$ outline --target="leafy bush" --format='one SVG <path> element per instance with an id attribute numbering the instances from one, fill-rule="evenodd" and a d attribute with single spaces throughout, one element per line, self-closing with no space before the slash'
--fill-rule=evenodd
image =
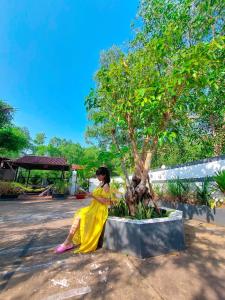
<path id="1" fill-rule="evenodd" d="M 28 186 L 29 187 L 27 187 L 20 183 L 16 182 L 0 181 L 0 195 L 18 195 L 23 193 L 32 192 L 41 192 L 45 189 L 44 188 L 34 189 Z"/>
<path id="2" fill-rule="evenodd" d="M 203 182 L 202 182 L 200 187 L 196 185 L 196 192 L 197 200 L 201 203 L 199 204 L 205 205 L 212 206 L 212 199 L 210 187 L 210 181 L 208 177 L 206 177 Z"/>
<path id="3" fill-rule="evenodd" d="M 216 183 L 216 187 L 223 193 L 225 194 L 225 170 L 221 171 L 220 171 L 216 173 L 216 176 L 214 176 L 214 179 Z"/>
<path id="4" fill-rule="evenodd" d="M 109 209 L 109 215 L 111 216 L 124 217 L 129 215 L 129 212 L 128 207 L 124 199 L 125 198 L 120 198 L 118 202 Z"/>
<path id="5" fill-rule="evenodd" d="M 77 180 L 77 185 L 82 189 L 86 191 L 89 189 L 89 180 L 85 178 L 79 177 Z"/>
<path id="6" fill-rule="evenodd" d="M 142 203 L 140 201 L 139 203 L 136 210 L 135 214 L 134 219 L 140 219 L 138 220 L 146 219 L 157 218 L 168 217 L 171 211 L 167 211 L 162 209 L 160 209 L 160 212 L 156 211 L 156 209 L 154 207 L 146 206 Z"/>
<path id="7" fill-rule="evenodd" d="M 0 181 L 0 195 L 5 195 L 3 196 L 12 195 L 18 195 L 22 193 L 23 193 L 23 192 L 22 188 L 17 185 L 16 183 L 12 182 L 10 182 Z"/>
<path id="8" fill-rule="evenodd" d="M 19 188 L 21 191 L 26 193 L 27 192 L 41 192 L 46 189 L 44 188 L 33 188 L 29 186 L 26 186 L 20 183 L 16 182 L 13 183 L 14 186 Z"/>
<path id="9" fill-rule="evenodd" d="M 190 184 L 187 182 L 181 181 L 179 178 L 168 182 L 167 185 L 167 189 L 169 194 L 177 199 L 181 202 L 183 202 L 187 201 L 190 191 Z"/>
<path id="10" fill-rule="evenodd" d="M 158 185 L 156 185 L 155 187 L 154 185 L 154 190 L 157 195 L 159 198 L 163 198 L 164 194 L 164 191 L 162 186 Z"/>
<path id="11" fill-rule="evenodd" d="M 64 181 L 59 181 L 55 183 L 53 187 L 53 192 L 59 194 L 65 194 L 68 190 L 68 183 Z"/>
<path id="12" fill-rule="evenodd" d="M 160 209 L 160 213 L 158 213 L 154 207 L 146 206 L 142 203 L 140 201 L 135 211 L 135 215 L 132 217 L 133 216 L 129 216 L 129 212 L 128 207 L 124 199 L 120 199 L 116 205 L 112 206 L 109 210 L 109 216 L 123 217 L 131 219 L 136 219 L 140 220 L 147 219 L 164 217 L 168 217 L 171 211 L 161 210 Z"/>
<path id="13" fill-rule="evenodd" d="M 148 219 L 152 218 L 153 213 L 154 209 L 153 207 L 148 207 L 144 206 L 140 201 L 135 212 L 135 219 L 141 220 L 144 219 Z"/>

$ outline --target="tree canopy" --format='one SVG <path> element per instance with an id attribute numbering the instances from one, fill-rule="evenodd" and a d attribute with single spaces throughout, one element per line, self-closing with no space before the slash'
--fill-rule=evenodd
<path id="1" fill-rule="evenodd" d="M 5 102 L 0 100 L 0 152 L 2 156 L 5 155 L 9 154 L 13 156 L 17 155 L 21 150 L 26 149 L 29 145 L 29 135 L 28 131 L 24 128 L 16 127 L 18 126 L 13 125 L 12 121 L 13 121 L 14 108 L 9 105 Z"/>

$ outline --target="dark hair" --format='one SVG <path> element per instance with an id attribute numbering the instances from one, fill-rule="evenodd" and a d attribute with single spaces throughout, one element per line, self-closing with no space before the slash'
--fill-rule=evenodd
<path id="1" fill-rule="evenodd" d="M 99 167 L 96 172 L 96 173 L 97 176 L 101 175 L 105 175 L 104 180 L 104 182 L 102 186 L 103 186 L 107 183 L 108 185 L 110 182 L 110 173 L 108 169 L 109 168 L 103 167 Z"/>

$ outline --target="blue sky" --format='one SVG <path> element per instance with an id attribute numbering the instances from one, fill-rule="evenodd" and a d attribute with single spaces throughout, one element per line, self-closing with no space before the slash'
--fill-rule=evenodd
<path id="1" fill-rule="evenodd" d="M 15 123 L 20 126 L 27 127 L 32 137 L 39 132 L 45 132 L 48 139 L 54 136 L 63 137 L 84 144 L 84 133 L 87 122 L 84 104 L 84 99 L 93 85 L 93 74 L 98 69 L 99 55 L 101 50 L 109 48 L 114 44 L 121 45 L 133 36 L 130 24 L 137 12 L 138 0 L 0 0 L 0 1 L 0 99 L 5 100 L 16 108 Z"/>

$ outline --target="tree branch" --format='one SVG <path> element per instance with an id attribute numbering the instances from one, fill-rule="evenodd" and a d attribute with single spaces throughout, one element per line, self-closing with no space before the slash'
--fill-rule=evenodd
<path id="1" fill-rule="evenodd" d="M 127 113 L 126 117 L 128 126 L 128 133 L 130 141 L 132 148 L 132 150 L 134 158 L 135 168 L 135 174 L 138 174 L 136 175 L 141 176 L 142 172 L 142 166 L 141 159 L 138 152 L 138 148 L 136 143 L 135 140 L 135 135 L 133 126 L 130 114 Z"/>
<path id="2" fill-rule="evenodd" d="M 127 169 L 126 170 L 126 165 L 124 160 L 121 156 L 121 166 L 125 176 L 126 180 L 126 186 L 130 188 L 130 181 Z M 121 153 L 120 147 L 116 139 L 116 137 L 115 130 L 112 130 L 112 139 L 116 147 L 118 152 Z"/>

